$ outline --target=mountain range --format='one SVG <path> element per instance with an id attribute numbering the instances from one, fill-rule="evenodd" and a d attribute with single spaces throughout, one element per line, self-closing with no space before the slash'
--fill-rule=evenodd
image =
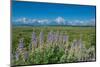
<path id="1" fill-rule="evenodd" d="M 24 18 L 19 18 L 13 21 L 12 22 L 13 25 L 18 26 L 53 26 L 51 25 L 57 26 L 55 25 L 59 26 L 57 25 L 71 26 L 95 26 L 95 19 L 86 20 L 82 21 L 84 20 L 66 20 L 62 17 L 58 17 L 54 19 L 50 20 L 52 19 L 36 19 L 28 18 L 22 17 Z"/>

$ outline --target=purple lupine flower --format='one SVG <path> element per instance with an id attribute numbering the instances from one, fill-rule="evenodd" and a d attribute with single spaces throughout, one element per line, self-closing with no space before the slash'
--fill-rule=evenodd
<path id="1" fill-rule="evenodd" d="M 56 33 L 52 32 L 51 39 L 52 43 L 56 42 L 55 41 L 55 34 Z"/>
<path id="2" fill-rule="evenodd" d="M 82 33 L 80 36 L 79 45 L 80 43 L 80 48 L 85 48 L 83 46 L 82 37 Z"/>
<path id="3" fill-rule="evenodd" d="M 20 60 L 19 59 L 19 53 L 20 52 L 16 51 L 15 56 L 16 61 Z"/>
<path id="4" fill-rule="evenodd" d="M 54 44 L 56 40 L 56 36 L 55 31 L 52 36 L 53 37 L 52 40 L 53 38 L 53 42 Z"/>
<path id="5" fill-rule="evenodd" d="M 76 48 L 77 44 L 77 40 L 75 38 L 72 43 L 71 48 Z"/>
<path id="6" fill-rule="evenodd" d="M 56 33 L 55 31 L 52 35 L 52 40 L 54 44 L 58 44 L 57 43 L 59 36 L 58 32 Z"/>
<path id="7" fill-rule="evenodd" d="M 79 45 L 77 45 L 81 48 L 79 49 L 83 48 L 83 44 L 81 39 L 79 39 L 78 42 Z"/>
<path id="8" fill-rule="evenodd" d="M 39 39 L 40 41 L 39 40 L 40 44 L 41 46 L 44 42 L 44 37 L 43 32 L 40 32 L 40 37 Z"/>
<path id="9" fill-rule="evenodd" d="M 83 46 L 82 41 L 81 39 L 77 40 L 75 42 L 76 45 L 75 46 L 80 48 L 80 50 Z"/>
<path id="10" fill-rule="evenodd" d="M 63 36 L 63 42 L 64 44 L 68 42 L 68 36 L 64 35 Z"/>
<path id="11" fill-rule="evenodd" d="M 79 47 L 80 49 L 83 48 L 82 40 L 80 39 L 78 40 L 74 40 L 72 46 L 74 48 Z"/>
<path id="12" fill-rule="evenodd" d="M 23 40 L 25 39 L 21 38 L 19 41 L 18 49 L 19 47 L 19 49 L 23 49 L 24 48 L 24 44 Z"/>
<path id="13" fill-rule="evenodd" d="M 33 47 L 37 47 L 37 40 L 35 32 L 33 32 L 32 35 L 32 44 L 35 46 Z"/>
<path id="14" fill-rule="evenodd" d="M 61 32 L 59 36 L 59 43 L 62 44 L 62 40 L 63 36 Z"/>
<path id="15" fill-rule="evenodd" d="M 27 60 L 29 56 L 29 55 L 28 51 L 25 51 L 24 54 L 24 60 Z"/>
<path id="16" fill-rule="evenodd" d="M 53 39 L 52 41 L 53 38 L 53 34 L 52 31 L 48 33 L 47 43 L 52 43 Z"/>
<path id="17" fill-rule="evenodd" d="M 59 32 L 56 32 L 55 37 L 55 41 L 57 44 L 59 37 Z"/>

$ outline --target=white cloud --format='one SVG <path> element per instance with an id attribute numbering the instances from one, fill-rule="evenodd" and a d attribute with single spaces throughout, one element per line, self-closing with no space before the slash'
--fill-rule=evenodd
<path id="1" fill-rule="evenodd" d="M 27 23 L 31 20 L 29 19 L 28 19 L 24 17 L 23 18 L 19 18 L 14 21 L 17 22 Z"/>
<path id="2" fill-rule="evenodd" d="M 74 22 L 82 24 L 83 23 L 85 22 L 81 20 L 74 20 Z"/>
<path id="3" fill-rule="evenodd" d="M 65 24 L 65 19 L 62 17 L 58 17 L 54 20 L 59 24 Z"/>
<path id="4" fill-rule="evenodd" d="M 23 17 L 25 18 L 22 18 L 22 20 L 25 24 L 27 22 L 27 18 Z"/>
<path id="5" fill-rule="evenodd" d="M 95 26 L 95 22 L 96 24 L 95 19 L 94 17 L 93 19 L 87 20 L 87 24 L 90 25 Z"/>
<path id="6" fill-rule="evenodd" d="M 67 21 L 72 25 L 90 25 L 95 26 L 95 19 L 82 20 L 75 19 L 77 20 L 73 20 Z"/>
<path id="7" fill-rule="evenodd" d="M 71 25 L 80 25 L 84 23 L 84 22 L 85 21 L 76 19 L 74 20 L 68 20 L 68 23 Z"/>
<path id="8" fill-rule="evenodd" d="M 31 19 L 31 23 L 33 23 L 37 21 L 36 19 Z"/>
<path id="9" fill-rule="evenodd" d="M 19 18 L 14 21 L 16 22 L 21 22 L 22 20 L 23 19 Z"/>
<path id="10" fill-rule="evenodd" d="M 45 24 L 46 22 L 46 24 L 50 21 L 47 19 L 42 19 L 37 21 L 41 24 Z"/>
<path id="11" fill-rule="evenodd" d="M 46 24 L 50 21 L 47 19 L 40 19 L 28 18 L 22 17 L 24 18 L 19 18 L 15 20 L 15 22 L 26 23 L 37 23 L 37 22 L 41 24 L 47 23 Z"/>

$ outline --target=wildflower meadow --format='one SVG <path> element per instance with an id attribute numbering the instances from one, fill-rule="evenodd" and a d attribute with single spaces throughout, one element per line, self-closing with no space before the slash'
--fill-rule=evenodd
<path id="1" fill-rule="evenodd" d="M 95 54 L 96 46 L 96 40 L 95 27 L 80 27 L 74 26 L 76 27 L 64 26 L 45 26 L 35 27 L 22 26 L 24 27 L 19 26 L 17 27 L 13 27 L 12 30 L 12 39 L 11 60 L 12 65 L 28 65 L 33 64 L 31 65 L 44 64 L 48 64 L 67 63 L 78 62 L 91 61 L 95 61 L 96 53 Z"/>

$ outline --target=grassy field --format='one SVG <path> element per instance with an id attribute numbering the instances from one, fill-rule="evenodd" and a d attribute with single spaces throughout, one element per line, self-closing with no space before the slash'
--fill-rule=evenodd
<path id="1" fill-rule="evenodd" d="M 29 54 L 28 53 L 29 57 L 28 59 L 24 61 L 18 60 L 16 61 L 15 59 L 17 58 L 15 57 L 11 60 L 13 60 L 12 63 L 14 65 L 19 65 L 23 64 L 21 65 L 30 64 L 41 64 L 56 63 L 60 63 L 73 62 L 77 62 L 78 60 L 74 58 L 76 57 L 71 57 L 70 58 L 69 53 L 71 49 L 71 45 L 73 41 L 73 40 L 77 39 L 75 40 L 79 40 L 81 37 L 82 43 L 85 47 L 85 50 L 89 50 L 92 46 L 94 50 L 92 51 L 94 55 L 95 53 L 95 49 L 96 43 L 95 38 L 96 40 L 95 36 L 96 37 L 95 27 L 73 27 L 67 26 L 69 27 L 65 26 L 53 26 L 49 27 L 51 26 L 46 27 L 48 26 L 35 27 L 21 26 L 23 27 L 19 26 L 17 27 L 16 25 L 16 27 L 12 27 L 12 55 L 14 56 L 16 51 L 17 51 L 18 46 L 19 42 L 20 37 L 21 38 L 24 38 L 24 49 L 25 47 L 28 52 L 29 50 L 29 45 L 31 42 L 32 36 L 32 32 L 35 32 L 37 37 L 37 39 L 39 39 L 39 35 L 41 31 L 43 32 L 44 36 L 44 43 L 46 44 L 47 37 L 49 32 L 51 31 L 54 32 L 58 32 L 63 34 L 67 36 L 68 36 L 68 46 L 67 48 L 69 49 L 68 54 L 64 53 L 65 50 L 65 48 L 64 51 L 62 50 L 61 54 L 59 50 L 64 48 L 60 48 L 60 46 L 57 54 L 58 55 L 52 55 L 52 56 L 43 58 L 45 56 L 46 56 L 45 54 L 47 54 L 48 55 L 48 53 L 52 54 L 52 52 L 50 52 L 46 53 L 46 52 L 47 51 L 51 51 L 51 49 L 55 49 L 55 47 L 50 48 L 50 50 L 46 48 L 43 48 L 43 53 L 45 53 L 44 55 L 42 55 L 42 61 L 38 61 L 41 60 L 41 59 L 35 59 L 38 58 L 36 57 L 41 58 L 41 50 L 39 49 L 40 47 L 35 49 L 35 51 L 39 52 L 35 54 L 35 56 Z M 85 61 L 91 61 L 90 59 L 88 60 L 84 59 L 86 60 L 83 60 L 83 61 L 87 60 Z M 35 58 L 34 60 L 32 57 L 32 56 Z M 55 52 L 54 52 L 55 54 L 57 53 Z M 58 56 L 59 54 L 59 58 Z M 53 56 L 53 58 L 51 57 Z M 66 59 L 65 57 L 66 55 Z M 91 54 L 91 51 L 90 52 Z M 67 60 L 69 61 L 66 61 Z"/>

